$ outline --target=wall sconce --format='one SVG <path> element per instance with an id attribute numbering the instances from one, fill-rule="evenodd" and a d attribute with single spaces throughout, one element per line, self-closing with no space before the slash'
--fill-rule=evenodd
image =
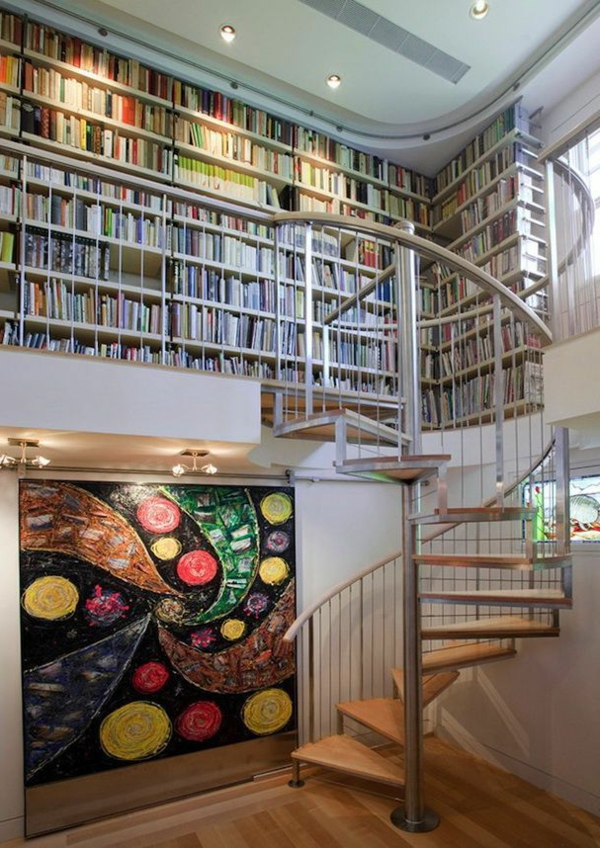
<path id="1" fill-rule="evenodd" d="M 8 444 L 14 447 L 20 447 L 20 455 L 16 457 L 6 454 L 0 454 L 0 468 L 11 468 L 26 467 L 42 469 L 50 463 L 49 459 L 39 454 L 32 458 L 27 457 L 27 448 L 39 448 L 39 441 L 22 439 L 8 438 Z"/>
<path id="2" fill-rule="evenodd" d="M 210 452 L 206 450 L 200 450 L 186 449 L 179 455 L 186 457 L 192 457 L 192 467 L 183 463 L 179 463 L 175 465 L 171 469 L 173 476 L 180 477 L 187 473 L 204 473 L 210 475 L 217 473 L 218 468 L 211 463 L 198 467 L 197 463 L 198 459 L 208 456 Z"/>

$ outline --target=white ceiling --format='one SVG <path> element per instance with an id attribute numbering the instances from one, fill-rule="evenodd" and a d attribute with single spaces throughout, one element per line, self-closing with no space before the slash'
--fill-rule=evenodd
<path id="1" fill-rule="evenodd" d="M 448 160 L 449 142 L 458 148 L 506 101 L 524 93 L 530 109 L 549 108 L 599 67 L 600 0 L 490 0 L 491 11 L 483 21 L 475 21 L 469 16 L 470 0 L 362 0 L 362 5 L 471 67 L 456 85 L 297 0 L 127 0 L 59 0 L 32 0 L 32 5 L 56 5 L 107 27 L 109 45 L 117 32 L 137 38 L 141 46 L 154 45 L 169 54 L 168 64 L 192 75 L 192 64 L 212 71 L 225 92 L 233 80 L 239 87 L 234 96 L 262 105 L 274 98 L 271 108 L 335 133 L 349 142 L 369 147 L 413 167 L 432 173 Z M 219 36 L 219 27 L 226 22 L 234 25 L 239 36 L 228 46 Z M 568 73 L 551 71 L 557 52 L 569 50 Z M 333 92 L 324 81 L 331 72 L 342 75 L 343 85 Z M 323 5 L 340 7 L 345 0 L 322 0 Z M 588 40 L 573 41 L 587 27 Z M 427 144 L 422 141 L 424 132 L 433 136 Z"/>

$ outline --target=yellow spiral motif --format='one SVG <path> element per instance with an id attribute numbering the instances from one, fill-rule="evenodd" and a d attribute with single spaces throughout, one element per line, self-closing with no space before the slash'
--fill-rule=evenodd
<path id="1" fill-rule="evenodd" d="M 164 537 L 156 541 L 151 545 L 151 549 L 155 556 L 163 561 L 167 561 L 173 559 L 178 556 L 182 549 L 181 543 L 176 539 L 172 537 Z"/>
<path id="2" fill-rule="evenodd" d="M 221 633 L 224 638 L 231 641 L 237 640 L 242 637 L 246 629 L 246 625 L 244 621 L 237 619 L 227 619 L 221 626 Z"/>
<path id="3" fill-rule="evenodd" d="M 270 557 L 263 560 L 259 567 L 259 575 L 263 582 L 268 585 L 278 585 L 286 579 L 289 573 L 289 567 L 287 563 L 283 558 L 277 557 Z"/>
<path id="4" fill-rule="evenodd" d="M 293 708 L 291 699 L 287 693 L 280 689 L 267 689 L 250 696 L 245 703 L 242 709 L 242 719 L 250 731 L 257 735 L 266 735 L 274 733 L 282 729 L 288 722 L 291 717 Z"/>
<path id="5" fill-rule="evenodd" d="M 102 722 L 99 733 L 101 746 L 105 753 L 114 758 L 129 761 L 143 759 L 157 755 L 165 748 L 172 734 L 172 723 L 163 708 L 150 702 L 138 701 L 124 705 L 111 713 Z"/>
<path id="6" fill-rule="evenodd" d="M 275 525 L 282 524 L 288 520 L 292 514 L 292 503 L 289 497 L 283 493 L 275 492 L 264 497 L 261 502 L 260 507 L 262 513 L 269 523 Z"/>
<path id="7" fill-rule="evenodd" d="M 67 618 L 73 614 L 77 606 L 79 595 L 78 590 L 70 580 L 60 576 L 47 576 L 36 579 L 23 593 L 22 602 L 23 606 L 27 613 L 36 618 L 55 621 Z"/>

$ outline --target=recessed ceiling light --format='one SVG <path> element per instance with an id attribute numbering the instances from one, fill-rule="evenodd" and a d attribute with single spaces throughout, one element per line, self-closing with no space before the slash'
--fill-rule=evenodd
<path id="1" fill-rule="evenodd" d="M 230 43 L 234 40 L 236 36 L 236 30 L 232 25 L 226 24 L 220 27 L 220 32 L 221 36 L 226 42 Z"/>
<path id="2" fill-rule="evenodd" d="M 482 20 L 488 13 L 490 8 L 489 3 L 484 0 L 476 0 L 471 7 L 470 12 L 471 17 L 476 20 Z"/>
<path id="3" fill-rule="evenodd" d="M 331 74 L 327 79 L 327 83 L 330 88 L 335 89 L 339 87 L 341 83 L 341 77 L 337 74 Z"/>

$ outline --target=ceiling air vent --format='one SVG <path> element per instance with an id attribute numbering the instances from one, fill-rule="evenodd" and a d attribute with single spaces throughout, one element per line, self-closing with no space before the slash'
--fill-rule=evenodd
<path id="1" fill-rule="evenodd" d="M 450 82 L 456 84 L 471 67 L 439 49 L 354 0 L 298 0 L 304 4 L 350 28 L 382 46 L 427 69 Z"/>

